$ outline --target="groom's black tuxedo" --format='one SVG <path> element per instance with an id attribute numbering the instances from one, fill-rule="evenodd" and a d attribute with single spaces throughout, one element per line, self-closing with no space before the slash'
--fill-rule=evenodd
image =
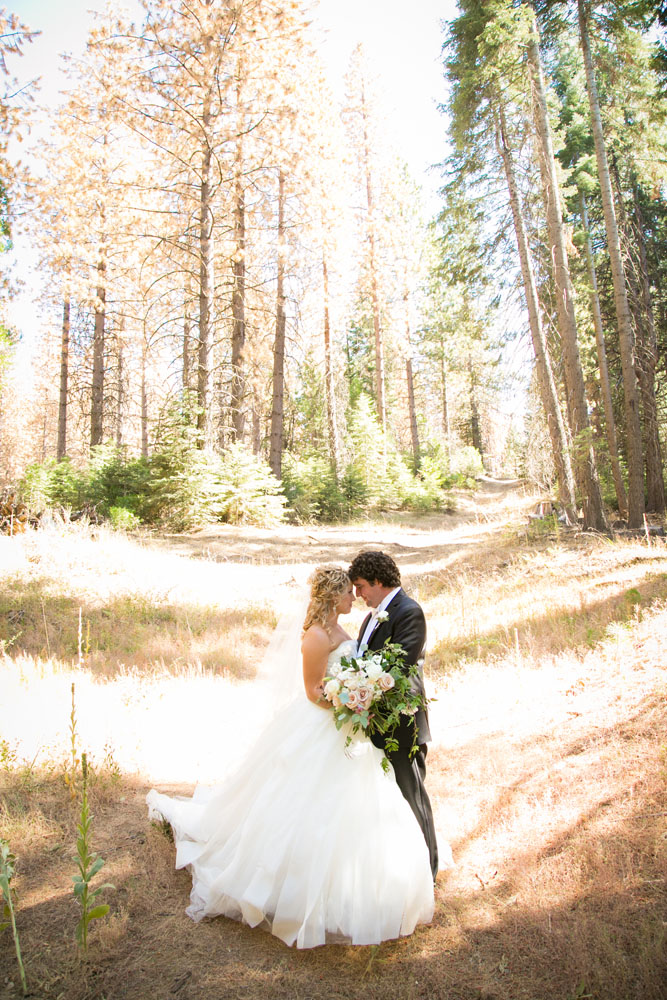
<path id="1" fill-rule="evenodd" d="M 395 771 L 397 783 L 416 816 L 424 835 L 429 851 L 434 879 L 438 869 L 438 852 L 431 805 L 424 786 L 426 745 L 431 738 L 426 709 L 420 709 L 414 717 L 419 747 L 414 757 L 410 760 L 409 750 L 413 743 L 414 730 L 411 719 L 405 718 L 394 735 L 400 745 L 398 751 L 386 754 Z M 378 623 L 367 642 L 368 650 L 379 650 L 387 642 L 399 644 L 406 651 L 405 666 L 418 665 L 418 674 L 413 677 L 413 686 L 416 693 L 425 694 L 422 666 L 426 642 L 426 622 L 421 606 L 401 589 L 386 608 L 387 619 Z M 383 749 L 385 745 L 384 736 L 377 734 L 372 736 L 373 743 Z M 362 623 L 358 638 L 360 644 L 371 614 Z"/>

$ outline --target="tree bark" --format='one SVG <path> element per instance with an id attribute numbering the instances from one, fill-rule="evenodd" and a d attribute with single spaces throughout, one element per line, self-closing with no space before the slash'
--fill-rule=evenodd
<path id="1" fill-rule="evenodd" d="M 500 103 L 496 137 L 496 145 L 502 160 L 508 189 L 514 227 L 517 243 L 532 342 L 535 355 L 537 377 L 541 400 L 548 426 L 556 475 L 559 500 L 571 522 L 576 524 L 576 510 L 575 487 L 566 432 L 560 407 L 545 335 L 542 324 L 537 289 L 527 235 L 522 213 L 511 150 L 508 139 L 504 110 Z"/>
<path id="2" fill-rule="evenodd" d="M 379 295 L 378 266 L 376 256 L 376 245 L 373 192 L 367 114 L 364 84 L 362 80 L 361 101 L 363 125 L 363 144 L 368 227 L 369 261 L 371 288 L 371 301 L 375 351 L 375 360 L 376 404 L 379 422 L 384 433 L 386 429 L 386 402 L 384 352 L 384 339 L 381 321 Z"/>
<path id="3" fill-rule="evenodd" d="M 579 29 L 591 115 L 591 119 L 609 255 L 611 267 L 623 378 L 628 470 L 628 525 L 633 528 L 641 527 L 645 508 L 644 499 L 642 440 L 635 362 L 635 346 L 627 291 L 625 271 L 621 254 L 619 236 L 602 125 L 597 87 L 591 53 L 585 0 L 577 0 Z"/>
<path id="4" fill-rule="evenodd" d="M 444 354 L 444 350 L 440 357 L 441 367 L 441 386 L 442 408 L 442 424 L 446 457 L 449 460 L 451 452 L 451 441 L 449 411 L 447 393 L 447 378 Z"/>
<path id="5" fill-rule="evenodd" d="M 405 344 L 406 354 L 405 358 L 408 404 L 413 460 L 413 468 L 415 473 L 420 469 L 420 446 L 416 411 L 414 387 L 414 378 L 412 360 L 412 352 L 410 322 L 408 311 L 408 295 L 406 291 L 403 297 L 406 314 L 405 327 Z"/>
<path id="6" fill-rule="evenodd" d="M 590 287 L 589 301 L 595 330 L 600 383 L 605 419 L 605 429 L 619 512 L 623 518 L 627 518 L 627 496 L 619 459 L 613 403 L 609 375 L 596 272 L 591 242 L 586 201 L 584 191 L 579 191 L 582 224 L 585 240 L 585 251 Z"/>
<path id="7" fill-rule="evenodd" d="M 68 295 L 63 302 L 63 313 L 61 343 L 58 426 L 57 449 L 57 460 L 61 461 L 66 457 L 67 441 L 68 386 L 69 364 L 70 320 L 70 300 Z"/>
<path id="8" fill-rule="evenodd" d="M 323 278 L 323 319 L 325 370 L 325 377 L 329 447 L 331 461 L 335 476 L 338 480 L 340 473 L 340 459 L 337 426 L 336 401 L 330 326 L 329 293 L 328 267 L 327 265 L 326 250 L 323 250 L 322 264 Z"/>
<path id="9" fill-rule="evenodd" d="M 244 355 L 246 332 L 245 309 L 245 289 L 246 267 L 245 259 L 246 243 L 245 200 L 242 182 L 242 145 L 240 137 L 237 141 L 237 156 L 235 189 L 234 232 L 235 252 L 232 268 L 233 283 L 232 292 L 232 332 L 231 355 L 232 376 L 231 397 L 233 440 L 241 440 L 244 432 L 244 414 L 243 407 L 245 394 Z"/>
<path id="10" fill-rule="evenodd" d="M 643 217 L 639 197 L 637 181 L 633 185 L 634 215 L 634 228 L 639 256 L 638 266 L 643 334 L 638 345 L 638 377 L 642 401 L 643 434 L 646 480 L 646 506 L 649 511 L 661 514 L 665 512 L 665 491 L 659 433 L 658 411 L 655 390 L 655 380 L 657 361 L 657 337 L 650 286 Z"/>
<path id="11" fill-rule="evenodd" d="M 209 418 L 208 414 L 210 373 L 209 362 L 211 335 L 211 319 L 214 290 L 213 269 L 213 241 L 212 237 L 213 223 L 211 176 L 212 155 L 210 146 L 206 144 L 202 151 L 202 160 L 199 207 L 199 253 L 200 257 L 199 280 L 199 332 L 197 358 L 197 408 L 198 448 L 204 448 L 207 442 Z M 205 100 L 202 122 L 205 135 L 207 135 L 210 124 L 210 110 L 209 101 Z"/>
<path id="12" fill-rule="evenodd" d="M 535 127 L 539 148 L 539 161 L 546 207 L 547 227 L 553 267 L 559 329 L 563 351 L 565 379 L 574 450 L 574 469 L 582 500 L 584 527 L 600 531 L 608 531 L 597 471 L 578 343 L 573 289 L 567 255 L 559 188 L 546 99 L 546 91 L 539 52 L 537 28 L 533 14 L 533 23 L 527 50 L 532 86 L 532 99 Z"/>
<path id="13" fill-rule="evenodd" d="M 470 424 L 472 445 L 478 452 L 483 462 L 484 456 L 483 444 L 482 442 L 478 400 L 476 391 L 477 387 L 477 381 L 471 359 L 469 357 L 468 362 L 469 386 L 469 397 L 471 416 Z"/>
<path id="14" fill-rule="evenodd" d="M 118 377 L 116 407 L 116 445 L 119 449 L 122 444 L 122 422 L 123 400 L 123 347 L 122 342 L 119 337 L 117 341 L 118 359 Z"/>
<path id="15" fill-rule="evenodd" d="M 186 287 L 186 296 L 184 306 L 183 329 L 183 344 L 182 351 L 183 355 L 182 374 L 182 385 L 184 393 L 187 396 L 191 387 L 190 383 L 191 375 L 190 369 L 191 357 L 191 320 L 189 310 L 189 288 Z"/>
<path id="16" fill-rule="evenodd" d="M 636 353 L 635 369 L 639 391 L 640 413 L 644 462 L 646 510 L 663 513 L 665 503 L 657 405 L 655 394 L 655 375 L 657 360 L 657 342 L 647 269 L 646 252 L 637 186 L 633 179 L 634 220 L 630 219 L 625 207 L 623 191 L 617 159 L 612 150 L 610 171 L 615 189 L 621 250 L 626 275 L 628 299 L 634 326 Z"/>
<path id="17" fill-rule="evenodd" d="M 147 389 L 146 357 L 145 334 L 145 327 L 144 329 L 144 344 L 142 348 L 141 361 L 141 455 L 144 460 L 148 460 L 148 412 Z"/>
<path id="18" fill-rule="evenodd" d="M 91 403 L 91 431 L 90 440 L 91 448 L 101 444 L 103 440 L 104 373 L 105 333 L 106 263 L 103 253 L 97 265 L 98 283 L 96 291 L 97 298 L 94 323 L 92 396 Z"/>
<path id="19" fill-rule="evenodd" d="M 285 265 L 284 261 L 285 251 L 284 243 L 285 227 L 284 215 L 285 203 L 285 179 L 282 169 L 279 173 L 278 202 L 278 243 L 277 266 L 276 317 L 273 357 L 272 404 L 269 465 L 276 478 L 281 479 L 284 423 L 284 366 L 286 321 L 284 305 L 284 279 Z"/>

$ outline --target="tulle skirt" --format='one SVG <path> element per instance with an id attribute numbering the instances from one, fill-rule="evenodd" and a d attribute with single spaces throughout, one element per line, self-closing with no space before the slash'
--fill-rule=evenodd
<path id="1" fill-rule="evenodd" d="M 268 929 L 287 944 L 306 949 L 329 942 L 368 945 L 410 934 L 418 923 L 429 923 L 433 913 L 433 886 L 427 847 L 416 819 L 395 782 L 392 769 L 382 770 L 382 752 L 364 738 L 345 747 L 346 733 L 336 730 L 330 714 L 300 696 L 273 720 L 242 762 L 218 786 L 197 788 L 192 799 L 172 798 L 151 790 L 147 798 L 151 815 L 164 817 L 173 826 L 177 868 L 190 867 L 193 881 L 190 905 L 186 911 L 194 920 L 221 915 Z"/>

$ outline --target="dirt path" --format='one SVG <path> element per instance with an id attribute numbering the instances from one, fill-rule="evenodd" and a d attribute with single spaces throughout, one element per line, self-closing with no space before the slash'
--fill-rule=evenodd
<path id="1" fill-rule="evenodd" d="M 456 509 L 452 512 L 419 517 L 401 512 L 371 522 L 348 525 L 279 526 L 273 529 L 219 525 L 196 532 L 163 537 L 148 544 L 160 550 L 217 563 L 230 571 L 220 575 L 240 602 L 267 599 L 281 601 L 281 587 L 296 580 L 303 581 L 313 565 L 329 562 L 347 563 L 362 548 L 376 547 L 388 551 L 396 560 L 407 583 L 412 576 L 443 569 L 484 544 L 489 544 L 511 525 L 523 524 L 535 498 L 521 481 L 482 478 L 476 491 L 455 491 Z"/>

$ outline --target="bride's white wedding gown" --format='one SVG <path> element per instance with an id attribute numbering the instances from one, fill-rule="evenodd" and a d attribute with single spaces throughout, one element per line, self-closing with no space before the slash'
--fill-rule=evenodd
<path id="1" fill-rule="evenodd" d="M 147 798 L 151 816 L 162 816 L 173 826 L 177 868 L 189 866 L 194 880 L 187 913 L 195 920 L 219 914 L 269 929 L 287 944 L 307 949 L 330 941 L 366 945 L 410 934 L 418 923 L 431 921 L 433 910 L 433 885 L 427 848 L 417 821 L 396 784 L 391 767 L 386 774 L 381 767 L 382 752 L 364 738 L 345 748 L 346 733 L 335 728 L 330 713 L 311 703 L 303 693 L 280 712 L 234 772 L 216 786 L 197 788 L 192 799 L 171 798 L 152 790 Z M 329 655 L 329 667 L 357 648 L 353 640 L 346 640 Z"/>

